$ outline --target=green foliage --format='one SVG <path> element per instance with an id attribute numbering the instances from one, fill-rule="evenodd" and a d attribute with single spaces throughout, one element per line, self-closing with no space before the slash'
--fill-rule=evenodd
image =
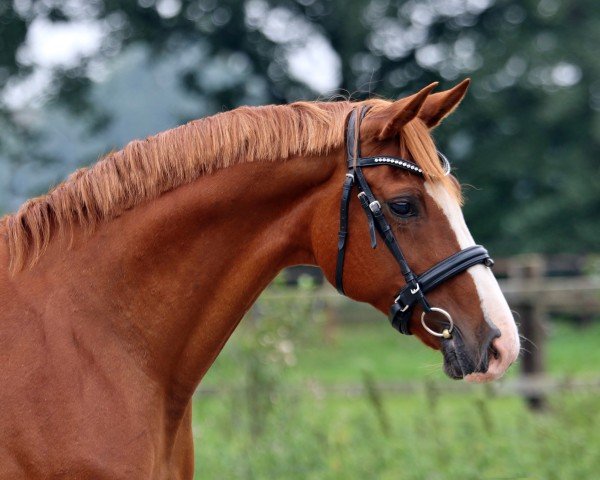
<path id="1" fill-rule="evenodd" d="M 282 478 L 291 479 L 449 479 L 460 478 L 477 480 L 501 478 L 575 480 L 594 479 L 600 466 L 599 402 L 596 394 L 585 394 L 553 396 L 549 413 L 535 415 L 526 409 L 519 398 L 492 398 L 483 394 L 438 394 L 434 403 L 428 402 L 424 393 L 382 398 L 390 415 L 389 434 L 383 435 L 371 405 L 366 397 L 317 396 L 305 394 L 295 397 L 293 402 L 276 402 L 260 437 L 252 437 L 240 427 L 240 412 L 233 410 L 234 402 L 226 396 L 211 398 L 197 397 L 194 406 L 196 449 L 196 477 L 200 479 L 219 478 L 264 479 Z"/>
<path id="2" fill-rule="evenodd" d="M 360 311 L 364 321 L 357 324 L 339 324 L 332 337 L 311 334 L 311 341 L 295 344 L 295 363 L 288 365 L 282 373 L 288 383 L 299 385 L 306 383 L 328 385 L 342 383 L 354 383 L 359 380 L 362 372 L 367 372 L 379 382 L 397 381 L 402 382 L 427 381 L 433 383 L 446 382 L 446 378 L 442 372 L 442 360 L 439 352 L 427 348 L 414 338 L 400 335 L 394 331 L 380 313 L 370 312 L 348 301 L 345 307 Z M 583 330 L 566 323 L 551 322 L 546 350 L 548 371 L 556 377 L 587 376 L 597 373 L 600 363 L 600 325 L 596 320 Z M 245 337 L 254 335 L 249 324 L 244 321 L 238 328 L 211 369 L 203 380 L 200 388 L 228 388 L 241 385 L 246 371 L 238 360 L 239 345 L 246 342 Z M 524 340 L 522 347 L 531 351 L 537 347 Z M 302 329 L 310 328 L 311 322 L 301 320 Z M 517 375 L 518 365 L 509 370 L 509 376 Z M 275 368 L 284 368 L 281 364 Z M 317 332 L 321 329 L 315 325 Z"/>
<path id="3" fill-rule="evenodd" d="M 255 439 L 261 436 L 265 427 L 270 422 L 274 406 L 285 397 L 287 402 L 287 393 L 282 387 L 282 381 L 287 370 L 297 364 L 297 350 L 301 345 L 309 344 L 316 335 L 317 327 L 321 314 L 311 293 L 315 289 L 311 277 L 299 277 L 297 294 L 290 297 L 290 289 L 285 287 L 281 279 L 276 280 L 269 289 L 270 298 L 261 298 L 252 308 L 245 319 L 246 334 L 231 346 L 230 354 L 235 366 L 239 366 L 241 375 L 234 377 L 237 381 L 229 387 L 235 390 L 241 390 L 244 395 L 232 397 L 234 411 L 246 411 L 247 427 L 251 437 Z"/>
<path id="4" fill-rule="evenodd" d="M 593 479 L 600 466 L 597 452 L 600 447 L 600 401 L 596 391 L 552 394 L 547 413 L 531 413 L 520 398 L 495 396 L 493 387 L 478 385 L 461 392 L 450 392 L 456 383 L 442 376 L 439 353 L 424 348 L 416 339 L 398 335 L 382 321 L 339 325 L 332 333 L 320 305 L 311 302 L 309 294 L 295 299 L 285 287 L 278 285 L 260 300 L 257 310 L 243 322 L 207 376 L 193 402 L 197 478 L 294 479 L 477 479 L 519 478 L 568 480 Z M 569 324 L 553 323 L 546 348 L 550 373 L 560 378 L 586 378 L 597 373 L 600 355 L 596 347 L 600 341 L 600 324 L 593 323 L 583 332 Z M 382 387 L 384 382 L 418 382 L 416 391 L 395 395 Z M 370 313 L 347 302 L 341 311 L 369 318 Z M 280 347 L 281 342 L 292 341 L 293 349 Z M 290 350 L 294 356 L 284 361 Z M 316 313 L 317 320 L 306 320 Z"/>
<path id="5" fill-rule="evenodd" d="M 100 21 L 109 32 L 95 58 L 83 59 L 78 67 L 53 69 L 50 89 L 56 104 L 74 111 L 72 125 L 88 124 L 82 143 L 106 131 L 113 112 L 104 111 L 105 102 L 90 94 L 97 83 L 88 67 L 91 62 L 111 64 L 113 58 L 127 58 L 127 52 L 142 46 L 154 63 L 190 57 L 190 52 L 203 52 L 198 59 L 166 70 L 191 96 L 197 110 L 182 109 L 177 115 L 183 120 L 248 103 L 284 102 L 319 95 L 290 71 L 289 54 L 315 37 L 330 45 L 340 59 L 339 91 L 360 98 L 373 94 L 395 98 L 441 78 L 445 88 L 465 76 L 473 77 L 473 90 L 456 114 L 436 133 L 441 147 L 448 153 L 463 184 L 475 186 L 467 189 L 466 215 L 475 237 L 498 255 L 529 251 L 584 251 L 597 249 L 600 227 L 597 214 L 600 208 L 600 98 L 599 75 L 600 11 L 595 0 L 568 2 L 561 0 L 494 0 L 474 2 L 439 0 L 232 0 L 222 1 L 88 0 L 81 2 L 4 2 L 0 7 L 0 86 L 25 77 L 38 67 L 20 55 L 29 28 L 42 17 L 56 23 L 82 19 Z M 37 159 L 34 171 L 45 168 L 64 171 L 55 165 L 64 158 L 46 158 L 48 139 L 0 102 L 0 160 L 18 165 Z M 107 138 L 102 149 L 76 162 L 89 163 L 114 145 Z M 220 65 L 227 73 L 212 82 L 210 72 Z M 29 194 L 40 192 L 38 185 L 29 188 Z M 23 190 L 6 183 L 19 196 Z M 47 174 L 46 184 L 56 180 Z"/>

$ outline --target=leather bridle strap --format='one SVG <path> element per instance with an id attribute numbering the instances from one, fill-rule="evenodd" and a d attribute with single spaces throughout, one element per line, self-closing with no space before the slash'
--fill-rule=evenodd
<path id="1" fill-rule="evenodd" d="M 343 267 L 345 255 L 345 249 L 348 233 L 349 196 L 353 185 L 357 183 L 358 197 L 368 218 L 372 247 L 376 248 L 376 239 L 375 228 L 379 232 L 386 245 L 398 263 L 402 274 L 408 286 L 412 287 L 418 297 L 419 288 L 416 282 L 416 277 L 410 268 L 393 234 L 391 227 L 384 215 L 380 204 L 374 196 L 362 171 L 362 167 L 380 165 L 380 163 L 361 163 L 358 133 L 360 129 L 360 123 L 366 114 L 368 108 L 362 107 L 359 114 L 357 110 L 353 110 L 348 121 L 346 142 L 348 169 L 342 194 L 340 216 L 340 227 L 338 237 L 338 260 L 336 268 L 336 287 L 340 293 L 344 294 L 343 281 Z M 421 295 L 420 301 L 425 309 L 430 310 L 425 298 Z M 385 157 L 393 161 L 400 161 L 410 163 L 402 159 L 394 159 L 394 157 Z"/>
<path id="2" fill-rule="evenodd" d="M 343 271 L 348 233 L 348 224 L 350 200 L 350 194 L 355 183 L 358 191 L 358 197 L 368 220 L 372 249 L 377 247 L 376 231 L 379 234 L 397 262 L 405 281 L 406 285 L 398 294 L 390 309 L 390 323 L 401 333 L 410 335 L 409 321 L 416 305 L 420 304 L 425 313 L 432 310 L 424 294 L 435 288 L 445 281 L 473 266 L 481 263 L 491 267 L 493 263 L 486 249 L 476 245 L 462 250 L 440 262 L 420 276 L 415 275 L 408 264 L 378 201 L 373 194 L 361 168 L 383 165 L 389 165 L 404 169 L 415 174 L 422 175 L 421 169 L 413 163 L 401 158 L 386 156 L 361 158 L 359 137 L 360 123 L 369 108 L 363 106 L 360 110 L 354 108 L 348 120 L 346 141 L 348 169 L 342 191 L 340 210 L 340 224 L 338 238 L 338 252 L 336 270 L 336 288 L 340 293 L 345 294 L 343 284 Z M 440 154 L 440 160 L 445 171 L 449 174 L 450 166 L 446 158 Z"/>
<path id="3" fill-rule="evenodd" d="M 345 257 L 345 248 L 348 231 L 348 218 L 350 195 L 354 179 L 352 175 L 347 174 L 346 179 L 343 185 L 340 209 L 340 224 L 338 236 L 338 251 L 336 271 L 336 287 L 339 293 L 343 295 L 345 294 L 343 287 L 343 268 Z"/>
<path id="4" fill-rule="evenodd" d="M 346 132 L 347 132 L 346 145 L 348 164 L 348 172 L 342 188 L 342 192 L 340 210 L 340 223 L 338 237 L 338 251 L 336 269 L 336 288 L 340 294 L 345 295 L 343 284 L 343 269 L 345 257 L 345 249 L 348 232 L 348 215 L 349 211 L 350 195 L 354 182 L 354 164 L 353 160 L 360 158 L 360 148 L 356 134 L 360 126 L 360 122 L 366 113 L 367 109 L 362 109 L 359 122 L 357 126 L 357 117 L 356 110 L 354 110 L 348 121 Z"/>

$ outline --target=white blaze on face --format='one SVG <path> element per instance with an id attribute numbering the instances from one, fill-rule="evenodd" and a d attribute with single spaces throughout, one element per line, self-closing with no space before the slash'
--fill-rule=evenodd
<path id="1" fill-rule="evenodd" d="M 499 359 L 490 358 L 488 371 L 484 373 L 474 373 L 465 377 L 466 381 L 481 382 L 493 380 L 503 375 L 506 370 L 517 358 L 520 348 L 519 336 L 513 316 L 496 280 L 490 269 L 481 264 L 469 268 L 467 271 L 473 278 L 478 294 L 483 314 L 486 320 L 497 327 L 502 335 L 493 341 L 493 345 L 499 353 Z M 466 225 L 459 203 L 449 191 L 441 184 L 427 181 L 425 185 L 425 190 L 433 199 L 446 216 L 459 244 L 461 249 L 476 245 Z"/>

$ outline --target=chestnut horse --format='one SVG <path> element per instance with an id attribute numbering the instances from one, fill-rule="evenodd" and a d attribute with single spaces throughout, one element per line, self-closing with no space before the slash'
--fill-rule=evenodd
<path id="1" fill-rule="evenodd" d="M 297 264 L 317 264 L 332 283 L 335 279 L 341 187 L 346 176 L 345 125 L 353 108 L 370 106 L 359 129 L 362 154 L 399 156 L 419 166 L 422 176 L 384 165 L 364 173 L 412 270 L 419 274 L 448 256 L 474 244 L 462 217 L 459 183 L 443 173 L 430 133 L 463 99 L 468 80 L 450 90 L 433 94 L 430 87 L 399 101 L 369 100 L 363 102 L 307 103 L 239 109 L 202 119 L 129 145 L 87 169 L 76 172 L 48 194 L 27 202 L 14 214 L 2 218 L 0 232 L 0 479 L 189 479 L 193 474 L 191 399 L 198 384 L 249 307 L 282 268 Z M 479 382 L 498 378 L 517 357 L 519 342 L 514 320 L 490 269 L 479 263 L 428 293 L 429 301 L 451 313 L 462 350 L 444 358 L 447 373 Z M 370 249 L 369 229 L 358 199 L 352 194 L 348 216 L 349 234 L 343 270 L 345 294 L 386 312 L 397 291 L 405 285 L 396 263 L 387 248 Z M 418 306 L 410 321 L 411 331 L 424 343 L 439 350 L 442 340 L 423 330 Z M 467 369 L 458 357 L 471 360 Z"/>

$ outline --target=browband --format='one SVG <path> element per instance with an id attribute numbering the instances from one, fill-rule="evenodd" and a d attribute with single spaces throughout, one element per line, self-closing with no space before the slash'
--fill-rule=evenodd
<path id="1" fill-rule="evenodd" d="M 365 106 L 353 110 L 349 117 L 346 132 L 346 142 L 348 169 L 342 190 L 340 209 L 340 222 L 338 238 L 338 250 L 336 270 L 336 288 L 341 294 L 345 294 L 343 284 L 343 269 L 345 257 L 345 248 L 348 237 L 348 224 L 350 200 L 350 194 L 355 184 L 358 191 L 358 198 L 367 217 L 369 227 L 372 249 L 377 247 L 377 232 L 397 262 L 406 284 L 399 292 L 390 309 L 390 322 L 400 333 L 411 335 L 409 325 L 415 305 L 420 304 L 425 312 L 442 311 L 450 321 L 450 329 L 445 331 L 444 337 L 450 332 L 453 324 L 450 315 L 445 311 L 430 306 L 424 295 L 449 279 L 475 265 L 482 264 L 491 267 L 493 262 L 485 248 L 478 245 L 472 246 L 458 252 L 443 260 L 419 276 L 415 275 L 410 268 L 383 212 L 380 202 L 375 198 L 361 168 L 388 165 L 403 169 L 417 175 L 423 175 L 423 170 L 413 162 L 397 157 L 387 156 L 361 157 L 359 136 L 360 124 L 369 109 Z M 450 174 L 450 164 L 445 156 L 438 152 L 445 174 Z"/>

